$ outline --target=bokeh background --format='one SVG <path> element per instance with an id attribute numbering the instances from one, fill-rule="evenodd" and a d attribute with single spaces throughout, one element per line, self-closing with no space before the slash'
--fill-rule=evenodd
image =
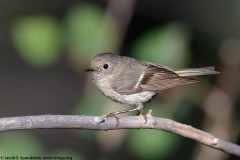
<path id="1" fill-rule="evenodd" d="M 85 115 L 103 115 L 115 111 L 130 108 L 131 106 L 117 104 L 104 97 L 92 83 L 90 77 L 83 71 L 89 66 L 91 58 L 99 53 L 108 51 L 178 68 L 193 67 L 214 66 L 222 74 L 210 76 L 198 77 L 199 83 L 171 89 L 164 92 L 147 105 L 145 111 L 153 108 L 153 115 L 169 118 L 192 126 L 214 134 L 223 139 L 240 144 L 240 118 L 240 91 L 240 1 L 232 0 L 193 1 L 189 0 L 176 1 L 170 0 L 153 0 L 149 1 L 139 0 L 92 0 L 88 1 L 82 0 L 20 0 L 0 0 L 0 117 L 50 114 Z M 0 154 L 12 156 L 70 156 L 77 160 L 94 159 L 104 160 L 113 159 L 161 159 L 165 160 L 176 159 L 188 159 L 199 160 L 203 159 L 222 160 L 232 160 L 238 158 L 202 145 L 194 141 L 173 134 L 160 131 L 148 130 L 95 131 L 43 129 L 45 130 L 17 131 L 0 133 Z"/>

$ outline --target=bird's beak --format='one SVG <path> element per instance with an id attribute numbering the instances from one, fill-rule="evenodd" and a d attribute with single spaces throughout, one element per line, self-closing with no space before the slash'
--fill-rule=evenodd
<path id="1" fill-rule="evenodd" d="M 89 68 L 84 71 L 86 72 L 92 72 L 96 70 L 92 68 L 91 68 Z"/>

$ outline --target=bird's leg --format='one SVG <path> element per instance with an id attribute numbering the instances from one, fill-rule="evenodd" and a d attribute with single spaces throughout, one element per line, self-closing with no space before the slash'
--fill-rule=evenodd
<path id="1" fill-rule="evenodd" d="M 136 105 L 136 108 L 125 110 L 114 112 L 109 113 L 111 114 L 106 115 L 100 123 L 104 122 L 106 118 L 110 117 L 114 117 L 116 119 L 117 123 L 118 126 L 119 122 L 119 118 L 115 115 L 118 115 L 124 113 L 136 111 L 138 111 L 138 114 L 136 115 L 142 115 L 144 118 L 146 122 L 147 120 L 145 119 L 147 119 L 145 115 L 143 115 L 143 111 L 144 105 L 141 103 L 140 103 Z"/>
<path id="2" fill-rule="evenodd" d="M 143 113 L 144 105 L 143 103 L 139 103 L 135 106 L 138 106 L 135 108 L 138 108 L 138 112 L 137 115 L 143 116 L 143 117 L 145 121 L 145 125 L 147 122 L 147 116 Z"/>
<path id="3" fill-rule="evenodd" d="M 136 104 L 136 106 L 137 110 L 138 109 L 137 115 L 143 115 L 144 104 L 143 103 L 140 103 Z"/>

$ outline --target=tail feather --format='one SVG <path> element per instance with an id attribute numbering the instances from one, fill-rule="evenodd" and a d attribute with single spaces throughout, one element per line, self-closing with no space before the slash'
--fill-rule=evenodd
<path id="1" fill-rule="evenodd" d="M 180 70 L 175 70 L 174 72 L 178 74 L 179 76 L 184 77 L 189 77 L 194 76 L 205 75 L 218 74 L 221 72 L 215 71 L 215 67 L 209 66 L 211 67 L 196 68 L 192 68 Z"/>

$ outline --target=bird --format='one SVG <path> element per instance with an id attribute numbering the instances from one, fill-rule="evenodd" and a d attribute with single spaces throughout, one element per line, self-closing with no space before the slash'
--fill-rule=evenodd
<path id="1" fill-rule="evenodd" d="M 207 67 L 197 68 L 177 69 L 173 68 L 163 65 L 140 60 L 108 52 L 104 52 L 106 53 L 101 53 L 95 56 L 91 61 L 90 67 L 84 71 L 91 73 L 92 80 L 93 82 L 105 96 L 116 102 L 131 105 L 135 105 L 134 109 L 123 110 L 112 112 L 105 117 L 114 117 L 118 119 L 117 115 L 124 113 L 129 112 L 137 111 L 137 115 L 144 115 L 143 112 L 146 103 L 152 100 L 154 96 L 160 93 L 164 90 L 175 87 L 187 84 L 195 83 L 198 81 L 191 77 L 195 76 L 204 75 L 218 74 L 220 73 L 214 69 L 216 68 L 211 66 Z M 146 120 L 146 116 L 144 116 L 145 122 Z"/>

